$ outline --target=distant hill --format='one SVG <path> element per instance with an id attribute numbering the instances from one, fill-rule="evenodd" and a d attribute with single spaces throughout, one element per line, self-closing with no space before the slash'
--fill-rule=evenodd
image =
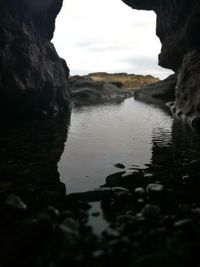
<path id="1" fill-rule="evenodd" d="M 111 83 L 115 82 L 119 82 L 126 88 L 132 89 L 143 86 L 144 85 L 154 83 L 160 81 L 160 79 L 158 78 L 156 78 L 150 75 L 141 75 L 122 73 L 111 73 L 101 72 L 97 72 L 95 73 L 91 73 L 86 76 L 93 78 L 91 79 L 95 81 L 100 81 L 111 82 Z"/>

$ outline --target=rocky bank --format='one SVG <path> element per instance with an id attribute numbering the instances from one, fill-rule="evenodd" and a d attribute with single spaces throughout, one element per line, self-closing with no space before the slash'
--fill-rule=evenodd
<path id="1" fill-rule="evenodd" d="M 127 97 L 133 96 L 135 89 L 142 86 L 155 83 L 159 81 L 159 79 L 149 75 L 143 76 L 145 75 L 140 75 L 121 73 L 112 73 L 114 74 L 103 72 L 96 73 L 92 73 L 84 76 L 72 76 L 69 78 L 71 93 L 72 93 L 73 101 L 75 105 L 88 104 L 100 102 L 115 101 L 121 101 Z"/>
<path id="2" fill-rule="evenodd" d="M 153 10 L 157 15 L 157 22 L 156 33 L 162 44 L 162 48 L 159 57 L 159 64 L 163 67 L 171 69 L 177 73 L 178 73 L 178 81 L 176 87 L 176 98 L 173 109 L 174 114 L 179 117 L 186 119 L 191 124 L 199 125 L 200 111 L 200 82 L 199 78 L 200 68 L 200 59 L 199 55 L 200 43 L 200 39 L 198 33 L 200 22 L 199 14 L 200 10 L 200 4 L 198 0 L 188 0 L 184 1 L 174 0 L 154 0 L 150 1 L 146 0 L 122 0 L 134 9 Z"/>
<path id="3" fill-rule="evenodd" d="M 21 0 L 17 1 L 11 0 L 1 0 L 0 3 L 0 107 L 2 117 L 9 115 L 13 116 L 17 114 L 21 116 L 40 115 L 53 115 L 66 112 L 69 108 L 70 104 L 70 96 L 68 80 L 69 70 L 64 60 L 59 57 L 53 45 L 50 41 L 52 39 L 55 27 L 55 19 L 62 6 L 62 0 L 45 1 Z"/>
<path id="4" fill-rule="evenodd" d="M 151 104 L 155 104 L 163 106 L 170 104 L 172 104 L 175 100 L 175 88 L 177 81 L 177 76 L 178 75 L 174 74 L 161 81 L 155 83 L 144 85 L 145 86 L 139 88 L 134 91 L 134 95 L 135 99 Z"/>

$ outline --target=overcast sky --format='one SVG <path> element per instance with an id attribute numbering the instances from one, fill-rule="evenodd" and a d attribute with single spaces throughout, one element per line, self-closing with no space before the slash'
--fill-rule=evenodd
<path id="1" fill-rule="evenodd" d="M 170 71 L 157 66 L 157 60 L 160 49 L 160 43 L 155 34 L 156 16 L 153 12 L 141 11 L 136 11 L 127 6 L 120 0 L 64 0 L 63 8 L 56 21 L 56 29 L 53 41 L 60 56 L 66 60 L 69 67 L 71 75 L 79 74 L 80 75 L 101 71 L 112 72 L 123 72 L 139 74 L 150 74 L 162 78 L 168 77 Z"/>

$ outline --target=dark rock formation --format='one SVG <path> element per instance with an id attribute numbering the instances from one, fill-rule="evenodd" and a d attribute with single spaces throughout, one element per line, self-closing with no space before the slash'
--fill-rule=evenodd
<path id="1" fill-rule="evenodd" d="M 69 72 L 68 68 L 64 60 L 59 57 L 53 45 L 50 41 L 53 36 L 55 25 L 55 19 L 62 6 L 62 0 L 37 1 L 29 0 L 21 0 L 17 1 L 11 0 L 0 0 L 0 106 L 1 114 L 7 115 L 8 113 L 13 114 L 46 114 L 50 115 L 65 112 L 69 108 L 70 98 L 69 88 L 67 79 Z"/>
<path id="2" fill-rule="evenodd" d="M 179 77 L 176 89 L 176 99 L 173 111 L 177 116 L 185 118 L 192 123 L 193 120 L 197 121 L 200 116 L 200 107 L 199 109 L 200 102 L 199 77 L 200 67 L 199 60 L 200 38 L 198 32 L 200 24 L 200 19 L 199 15 L 200 9 L 200 2 L 196 0 L 179 1 L 177 0 L 151 0 L 153 1 L 145 0 L 123 0 L 123 2 L 136 9 L 153 10 L 157 13 L 157 27 L 156 32 L 162 44 L 162 48 L 159 57 L 159 64 L 163 67 L 171 69 L 180 74 Z"/>
<path id="3" fill-rule="evenodd" d="M 175 91 L 174 89 L 176 85 L 177 81 L 177 76 L 178 75 L 175 74 L 171 75 L 165 79 L 156 83 L 150 84 L 148 84 L 134 91 L 134 97 L 138 100 L 144 101 L 144 102 L 148 103 L 165 105 L 167 102 L 171 102 L 175 100 Z"/>

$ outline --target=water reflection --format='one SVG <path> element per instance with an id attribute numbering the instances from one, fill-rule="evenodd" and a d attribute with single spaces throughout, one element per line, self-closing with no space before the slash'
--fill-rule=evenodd
<path id="1" fill-rule="evenodd" d="M 164 168 L 172 169 L 176 169 L 180 164 L 192 161 L 193 160 L 200 160 L 200 149 L 199 151 L 200 143 L 199 132 L 191 128 L 183 122 L 179 120 L 174 119 L 171 132 L 167 132 L 162 129 L 156 129 L 153 135 L 152 140 L 153 145 L 152 148 L 152 165 L 159 166 L 161 165 Z"/>
<path id="2" fill-rule="evenodd" d="M 106 176 L 117 171 L 113 164 L 118 162 L 123 163 L 127 169 L 132 167 L 133 163 L 143 168 L 150 162 L 152 154 L 152 136 L 157 130 L 157 134 L 161 130 L 171 135 L 172 119 L 166 112 L 147 104 L 136 101 L 132 97 L 119 104 L 110 103 L 103 105 L 86 106 L 74 109 L 72 113 L 72 121 L 67 142 L 65 148 L 64 152 L 58 165 L 62 180 L 67 186 L 68 192 L 83 191 L 96 188 L 103 184 Z M 161 143 L 163 137 L 159 137 Z"/>
<path id="3" fill-rule="evenodd" d="M 0 185 L 1 189 L 9 189 L 20 185 L 20 184 L 24 186 L 28 184 L 41 185 L 56 185 L 61 187 L 64 192 L 63 186 L 59 180 L 59 174 L 57 168 L 57 163 L 59 160 L 64 149 L 64 144 L 67 138 L 67 134 L 70 121 L 70 115 L 63 119 L 39 120 L 28 122 L 18 122 L 11 125 L 3 125 L 0 134 Z"/>

